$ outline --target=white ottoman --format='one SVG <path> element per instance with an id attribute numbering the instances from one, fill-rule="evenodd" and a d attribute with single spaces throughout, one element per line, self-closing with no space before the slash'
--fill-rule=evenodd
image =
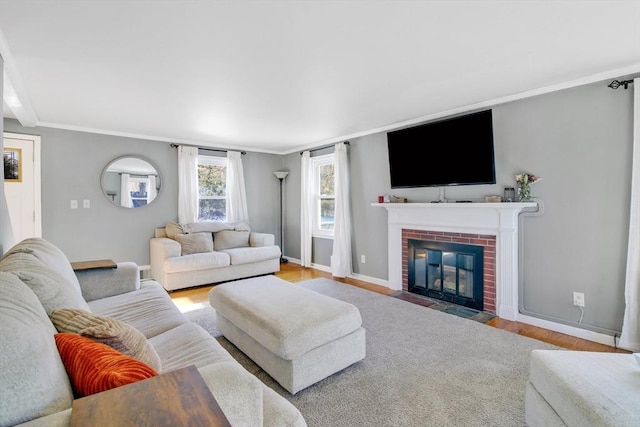
<path id="1" fill-rule="evenodd" d="M 365 358 L 365 331 L 362 327 L 362 320 L 358 309 L 353 305 L 298 286 L 273 276 L 264 276 L 224 283 L 213 287 L 209 294 L 210 304 L 217 312 L 217 326 L 225 337 L 255 362 L 287 390 L 293 394 Z"/>
<path id="2" fill-rule="evenodd" d="M 530 374 L 525 393 L 525 414 L 526 424 L 531 427 L 572 426 L 580 427 L 587 426 L 640 426 L 640 369 L 632 354 L 560 350 L 532 350 L 530 362 Z"/>

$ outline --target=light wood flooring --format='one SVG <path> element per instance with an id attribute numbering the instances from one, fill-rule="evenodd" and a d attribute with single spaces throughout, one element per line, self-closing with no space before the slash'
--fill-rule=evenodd
<path id="1" fill-rule="evenodd" d="M 486 324 L 503 330 L 543 341 L 567 349 L 581 351 L 616 352 L 628 353 L 628 351 L 620 349 L 553 331 L 518 322 L 505 320 L 495 317 L 487 322 Z M 333 278 L 330 273 L 311 268 L 304 268 L 297 264 L 289 262 L 281 264 L 281 269 L 276 276 L 293 283 L 316 278 L 324 277 L 386 295 L 396 292 L 385 287 L 359 280 L 348 278 Z M 208 293 L 212 286 L 204 286 L 193 288 L 171 292 L 170 295 L 175 304 L 179 307 L 183 307 L 208 301 Z"/>

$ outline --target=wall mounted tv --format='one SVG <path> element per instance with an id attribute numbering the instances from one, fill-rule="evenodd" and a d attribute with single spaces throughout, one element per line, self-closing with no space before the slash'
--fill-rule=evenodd
<path id="1" fill-rule="evenodd" d="M 387 132 L 391 188 L 492 184 L 496 184 L 492 118 L 492 109 L 473 113 L 393 131 Z"/>

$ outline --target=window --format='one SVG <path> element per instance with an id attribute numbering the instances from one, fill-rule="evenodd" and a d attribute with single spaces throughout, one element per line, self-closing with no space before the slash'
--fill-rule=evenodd
<path id="1" fill-rule="evenodd" d="M 144 177 L 132 176 L 129 178 L 129 182 L 128 189 L 130 194 L 131 200 L 131 204 L 134 208 L 147 205 L 148 199 L 147 189 L 149 186 L 149 179 Z"/>
<path id="2" fill-rule="evenodd" d="M 227 207 L 228 203 L 226 185 L 227 159 L 223 157 L 207 156 L 198 156 L 198 221 L 225 221 L 227 217 Z"/>
<path id="3" fill-rule="evenodd" d="M 328 237 L 333 237 L 335 204 L 334 158 L 334 154 L 316 156 L 311 159 L 313 173 L 312 184 L 313 186 L 312 193 L 314 200 L 313 225 L 313 234 L 317 236 Z"/>

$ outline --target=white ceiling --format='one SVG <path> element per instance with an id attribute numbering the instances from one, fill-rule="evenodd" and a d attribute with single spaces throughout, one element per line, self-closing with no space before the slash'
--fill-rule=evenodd
<path id="1" fill-rule="evenodd" d="M 338 141 L 457 111 L 559 88 L 640 71 L 640 0 L 614 1 L 482 1 L 235 1 L 0 0 L 0 45 L 11 84 L 35 124 L 193 144 L 282 154 Z"/>

